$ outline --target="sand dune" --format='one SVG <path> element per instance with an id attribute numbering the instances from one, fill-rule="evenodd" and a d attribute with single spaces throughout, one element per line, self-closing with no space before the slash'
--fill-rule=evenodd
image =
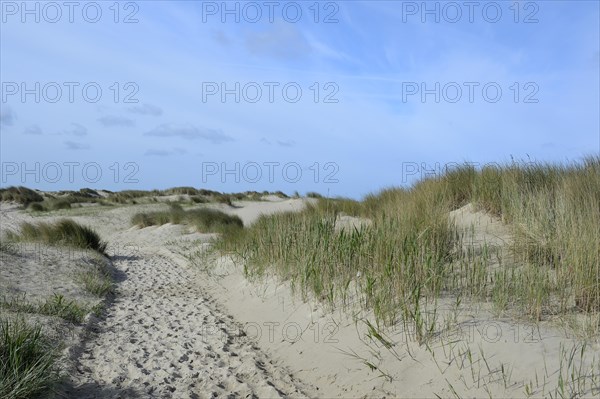
<path id="1" fill-rule="evenodd" d="M 538 325 L 534 327 L 496 318 L 484 306 L 470 307 L 458 316 L 457 325 L 463 327 L 437 339 L 427 348 L 406 340 L 405 330 L 389 329 L 389 339 L 395 342 L 392 351 L 368 340 L 366 324 L 356 320 L 369 319 L 369 312 L 350 313 L 325 309 L 317 300 L 301 301 L 288 285 L 273 278 L 252 282 L 244 277 L 241 266 L 226 255 L 212 268 L 200 268 L 188 261 L 185 255 L 209 246 L 215 234 L 200 234 L 178 224 L 143 228 L 131 227 L 129 221 L 136 212 L 164 207 L 159 204 L 69 211 L 72 219 L 95 228 L 109 244 L 109 253 L 117 284 L 115 293 L 102 317 L 90 317 L 79 341 L 71 343 L 65 358 L 69 377 L 56 397 L 99 398 L 126 397 L 130 398 L 287 397 L 429 397 L 435 394 L 443 396 L 506 397 L 524 396 L 524 384 L 539 377 L 544 370 L 549 380 L 556 377 L 562 349 L 578 342 L 552 326 Z M 497 246 L 510 239 L 501 223 L 466 206 L 452 215 L 460 226 L 477 229 L 476 238 Z M 239 215 L 248 226 L 261 214 L 302 209 L 306 200 L 289 199 L 260 202 L 239 202 L 235 207 L 209 205 Z M 17 229 L 22 220 L 56 220 L 60 215 L 34 217 L 14 207 L 1 204 L 1 232 Z M 13 290 L 30 291 L 32 278 L 26 277 L 41 265 L 33 261 L 7 275 L 5 258 L 2 269 Z M 370 223 L 340 216 L 340 229 Z M 441 300 L 438 311 L 450 313 L 452 306 Z M 364 364 L 366 360 L 376 363 L 378 370 L 372 370 Z M 500 370 L 500 364 L 510 365 L 508 370 Z M 471 350 L 472 358 L 467 362 L 467 350 Z"/>

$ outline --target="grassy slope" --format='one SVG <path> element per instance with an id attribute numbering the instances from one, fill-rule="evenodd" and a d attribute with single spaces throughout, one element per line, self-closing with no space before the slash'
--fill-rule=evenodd
<path id="1" fill-rule="evenodd" d="M 348 200 L 320 200 L 319 204 L 297 214 L 281 214 L 263 217 L 254 225 L 240 234 L 227 236 L 216 246 L 220 251 L 233 252 L 245 260 L 247 273 L 254 276 L 273 271 L 304 293 L 311 293 L 331 304 L 345 302 L 353 288 L 358 290 L 363 308 L 374 310 L 378 321 L 394 323 L 400 315 L 418 325 L 422 322 L 420 314 L 423 302 L 434 301 L 442 294 L 459 298 L 466 296 L 495 303 L 500 309 L 512 308 L 538 320 L 549 315 L 600 311 L 600 158 L 591 158 L 579 165 L 510 165 L 478 171 L 471 167 L 465 166 L 449 171 L 442 176 L 421 181 L 409 189 L 394 188 L 369 196 L 360 202 Z M 513 250 L 518 267 L 508 265 L 499 272 L 488 268 L 491 255 L 484 247 L 476 257 L 456 250 L 467 237 L 461 237 L 448 219 L 448 212 L 470 202 L 507 222 L 515 238 Z M 373 224 L 356 231 L 335 232 L 335 219 L 339 212 L 370 218 Z"/>
<path id="2" fill-rule="evenodd" d="M 65 298 L 57 293 L 42 304 L 31 304 L 23 300 L 8 300 L 0 297 L 0 309 L 5 309 L 17 315 L 16 317 L 0 317 L 0 398 L 30 398 L 48 389 L 58 380 L 56 361 L 59 355 L 57 348 L 42 332 L 41 326 L 27 322 L 22 315 L 27 313 L 56 316 L 73 323 L 81 323 L 89 312 L 93 310 Z M 88 227 L 82 226 L 70 220 L 62 220 L 55 223 L 22 224 L 20 233 L 11 233 L 7 239 L 19 241 L 36 241 L 52 245 L 67 245 L 87 249 L 91 249 L 103 254 L 106 246 L 97 233 Z M 111 276 L 101 259 L 99 263 L 77 277 L 88 291 L 100 297 L 110 292 L 112 285 Z M 0 251 L 15 251 L 10 242 L 3 242 Z"/>

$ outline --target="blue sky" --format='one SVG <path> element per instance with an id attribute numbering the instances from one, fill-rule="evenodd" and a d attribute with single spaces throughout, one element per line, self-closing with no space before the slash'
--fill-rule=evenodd
<path id="1" fill-rule="evenodd" d="M 481 165 L 515 158 L 542 161 L 574 161 L 600 151 L 600 108 L 599 3 L 595 1 L 537 1 L 459 2 L 359 1 L 319 2 L 227 2 L 226 8 L 240 13 L 224 14 L 223 2 L 165 1 L 120 2 L 117 16 L 113 1 L 77 3 L 71 17 L 64 3 L 27 2 L 30 14 L 24 13 L 21 2 L 2 1 L 1 48 L 2 113 L 1 130 L 2 186 L 19 185 L 51 190 L 84 188 L 147 189 L 187 185 L 228 192 L 249 190 L 318 191 L 325 194 L 359 197 L 387 186 L 407 184 L 445 165 L 467 161 Z"/>

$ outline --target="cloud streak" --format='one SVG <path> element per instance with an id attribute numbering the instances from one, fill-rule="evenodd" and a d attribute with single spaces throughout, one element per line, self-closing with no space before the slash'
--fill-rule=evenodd
<path id="1" fill-rule="evenodd" d="M 135 114 L 154 116 L 159 116 L 163 114 L 163 110 L 160 107 L 149 104 L 141 104 L 143 105 L 139 105 L 128 108 L 128 111 Z"/>
<path id="2" fill-rule="evenodd" d="M 205 140 L 215 144 L 220 144 L 235 141 L 232 137 L 225 134 L 219 129 L 199 128 L 190 124 L 181 125 L 171 124 L 163 124 L 158 126 L 154 129 L 144 134 L 145 136 L 166 137 L 177 137 L 189 140 Z"/>
<path id="3" fill-rule="evenodd" d="M 76 123 L 71 123 L 71 127 L 72 128 L 63 130 L 60 134 L 77 136 L 81 137 L 87 135 L 88 132 L 87 128 L 80 124 Z"/>
<path id="4" fill-rule="evenodd" d="M 313 50 L 308 42 L 301 32 L 296 26 L 288 24 L 277 24 L 265 31 L 255 32 L 248 33 L 246 37 L 246 48 L 251 54 L 259 56 L 268 56 L 285 60 L 303 58 L 310 54 Z"/>
<path id="5" fill-rule="evenodd" d="M 182 155 L 187 153 L 188 152 L 184 149 L 180 148 L 175 148 L 171 151 L 162 149 L 148 149 L 144 154 L 144 156 L 159 156 L 163 157 L 173 155 Z"/>
<path id="6" fill-rule="evenodd" d="M 90 146 L 88 144 L 77 142 L 69 141 L 65 141 L 64 143 L 67 149 L 70 150 L 76 150 L 74 151 L 81 150 L 86 150 L 90 149 Z"/>
<path id="7" fill-rule="evenodd" d="M 276 142 L 279 146 L 284 147 L 293 147 L 297 144 L 292 140 L 287 140 L 283 141 L 277 140 Z"/>
<path id="8" fill-rule="evenodd" d="M 114 127 L 118 126 L 125 127 L 130 127 L 135 126 L 135 121 L 126 117 L 116 116 L 108 115 L 110 116 L 105 116 L 98 118 L 98 122 L 100 122 L 103 126 L 108 127 Z"/>
<path id="9" fill-rule="evenodd" d="M 143 154 L 146 156 L 156 156 L 165 157 L 170 155 L 171 154 L 170 152 L 166 150 L 154 149 L 149 149 Z"/>

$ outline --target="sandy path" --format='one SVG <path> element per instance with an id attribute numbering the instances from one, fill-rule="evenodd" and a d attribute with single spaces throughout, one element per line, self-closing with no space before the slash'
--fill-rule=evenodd
<path id="1" fill-rule="evenodd" d="M 234 333 L 240 330 L 231 317 L 219 312 L 215 303 L 205 297 L 199 286 L 196 272 L 164 256 L 140 250 L 138 256 L 113 258 L 114 265 L 121 275 L 114 302 L 107 311 L 106 317 L 98 324 L 83 351 L 77 367 L 76 385 L 66 393 L 70 396 L 85 398 L 126 397 L 180 397 L 199 398 L 232 395 L 239 397 L 281 397 L 288 396 L 303 397 L 299 384 L 283 368 L 273 364 L 258 348 L 243 335 Z"/>
<path id="2" fill-rule="evenodd" d="M 263 397 L 304 396 L 298 388 L 299 383 L 286 373 L 284 368 L 275 365 L 251 342 L 243 336 L 231 333 L 239 330 L 231 317 L 221 313 L 211 301 L 205 298 L 195 280 L 199 277 L 194 271 L 160 255 L 140 252 L 141 256 L 116 258 L 113 263 L 124 279 L 118 286 L 115 300 L 84 349 L 78 367 L 77 386 L 67 394 L 83 398 L 122 397 L 179 397 L 202 398 L 233 394 L 238 397 Z"/>
<path id="3" fill-rule="evenodd" d="M 83 347 L 72 348 L 71 357 L 75 369 L 54 397 L 93 398 L 149 398 L 272 397 L 306 397 L 313 389 L 289 374 L 285 367 L 269 358 L 255 343 L 243 333 L 243 328 L 233 318 L 222 311 L 219 306 L 202 288 L 203 273 L 188 266 L 188 261 L 166 250 L 169 240 L 191 239 L 204 241 L 211 235 L 188 234 L 185 227 L 170 225 L 140 229 L 130 227 L 129 219 L 141 207 L 128 207 L 104 210 L 71 218 L 96 229 L 107 242 L 117 280 L 115 296 L 101 319 L 92 323 Z M 0 232 L 16 229 L 23 221 L 51 221 L 61 218 L 56 215 L 34 218 L 12 206 L 0 206 Z"/>

